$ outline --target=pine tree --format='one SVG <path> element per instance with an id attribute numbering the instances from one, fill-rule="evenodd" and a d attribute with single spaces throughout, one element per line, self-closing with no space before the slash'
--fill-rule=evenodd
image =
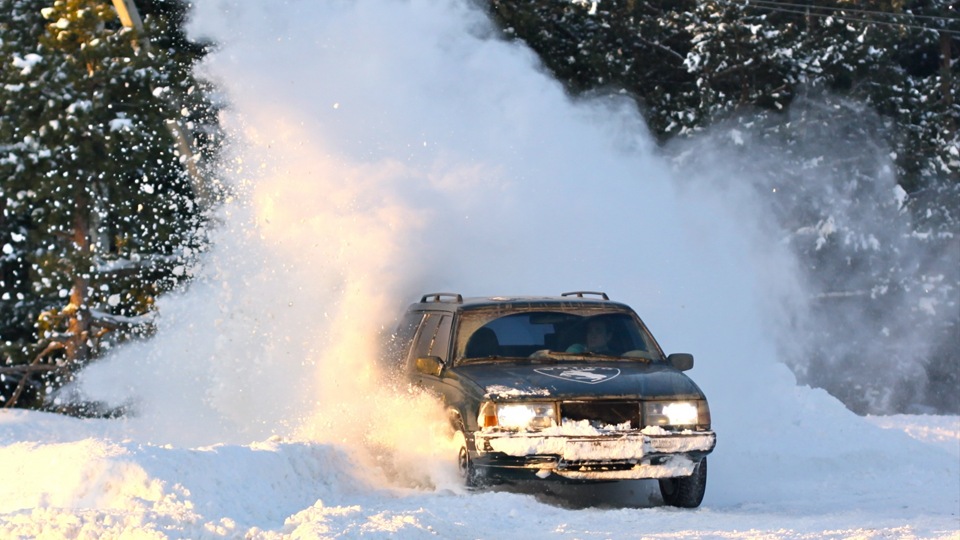
<path id="1" fill-rule="evenodd" d="M 200 88 L 185 64 L 175 62 L 164 47 L 145 48 L 142 37 L 121 26 L 110 2 L 93 0 L 3 0 L 0 9 L 12 14 L 3 31 L 5 49 L 13 60 L 0 71 L 0 130 L 3 219 L 2 235 L 4 292 L 3 351 L 7 364 L 57 364 L 46 384 L 53 388 L 115 343 L 150 332 L 149 316 L 156 296 L 188 279 L 190 263 L 202 247 L 203 214 L 196 200 L 196 189 L 169 125 L 183 116 L 178 97 L 185 88 Z"/>

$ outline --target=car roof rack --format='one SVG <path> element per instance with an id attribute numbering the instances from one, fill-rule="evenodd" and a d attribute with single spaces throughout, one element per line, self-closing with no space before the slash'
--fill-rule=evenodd
<path id="1" fill-rule="evenodd" d="M 585 295 L 591 295 L 600 297 L 604 300 L 609 300 L 608 296 L 605 292 L 589 291 L 575 291 L 571 292 L 561 293 L 561 297 L 574 296 L 580 298 L 584 298 Z"/>
<path id="2" fill-rule="evenodd" d="M 438 292 L 436 293 L 424 294 L 419 303 L 433 302 L 437 303 L 442 302 L 445 297 L 455 298 L 456 303 L 461 304 L 463 303 L 463 298 L 461 294 L 453 293 Z"/>

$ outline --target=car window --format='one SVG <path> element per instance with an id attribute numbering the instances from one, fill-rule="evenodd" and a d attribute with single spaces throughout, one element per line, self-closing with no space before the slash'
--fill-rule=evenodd
<path id="1" fill-rule="evenodd" d="M 485 326 L 493 330 L 497 334 L 500 344 L 513 346 L 524 345 L 530 345 L 545 346 L 548 334 L 556 333 L 556 325 L 562 320 L 579 320 L 580 316 L 572 315 L 558 314 L 546 321 L 536 320 L 540 313 L 520 313 L 499 318 L 492 321 Z"/>
<path id="2" fill-rule="evenodd" d="M 616 356 L 628 353 L 650 352 L 649 357 L 654 358 L 658 356 L 645 331 L 630 313 L 585 311 L 581 312 L 553 311 L 529 311 L 503 315 L 499 313 L 474 313 L 464 314 L 459 326 L 456 350 L 456 359 L 503 358 L 525 358 L 538 351 L 567 352 L 585 352 L 588 327 L 595 322 L 601 322 L 609 331 L 607 348 L 596 353 Z"/>
<path id="3" fill-rule="evenodd" d="M 402 318 L 395 331 L 389 338 L 386 348 L 386 360 L 390 366 L 400 366 L 406 361 L 410 346 L 414 338 L 424 316 L 423 312 L 408 312 Z"/>
<path id="4" fill-rule="evenodd" d="M 427 314 L 423 320 L 416 338 L 409 360 L 412 362 L 421 357 L 429 356 L 431 347 L 439 325 L 440 319 L 439 314 Z"/>
<path id="5" fill-rule="evenodd" d="M 450 332 L 452 317 L 448 315 L 441 315 L 437 332 L 429 351 L 429 355 L 436 356 L 445 362 L 449 354 Z"/>
<path id="6" fill-rule="evenodd" d="M 418 357 L 437 356 L 442 360 L 446 361 L 449 353 L 450 331 L 452 317 L 447 314 L 430 313 L 426 315 L 421 324 L 409 361 L 415 361 Z"/>

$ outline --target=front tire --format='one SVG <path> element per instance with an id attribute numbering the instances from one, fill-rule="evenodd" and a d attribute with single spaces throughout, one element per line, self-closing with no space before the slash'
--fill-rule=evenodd
<path id="1" fill-rule="evenodd" d="M 467 446 L 466 439 L 461 427 L 455 431 L 454 436 L 455 445 L 458 449 L 457 463 L 458 473 L 461 480 L 468 489 L 473 489 L 481 487 L 480 477 L 474 465 Z"/>
<path id="2" fill-rule="evenodd" d="M 667 505 L 683 508 L 695 508 L 700 505 L 705 494 L 707 475 L 707 460 L 705 456 L 694 470 L 692 476 L 660 479 L 659 484 L 662 497 Z"/>

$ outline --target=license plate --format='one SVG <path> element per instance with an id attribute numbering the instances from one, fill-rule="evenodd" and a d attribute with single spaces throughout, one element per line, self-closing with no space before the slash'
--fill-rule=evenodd
<path id="1" fill-rule="evenodd" d="M 644 456 L 642 439 L 633 439 L 624 437 L 613 439 L 572 439 L 565 442 L 563 459 L 569 461 L 620 461 L 638 459 Z"/>

